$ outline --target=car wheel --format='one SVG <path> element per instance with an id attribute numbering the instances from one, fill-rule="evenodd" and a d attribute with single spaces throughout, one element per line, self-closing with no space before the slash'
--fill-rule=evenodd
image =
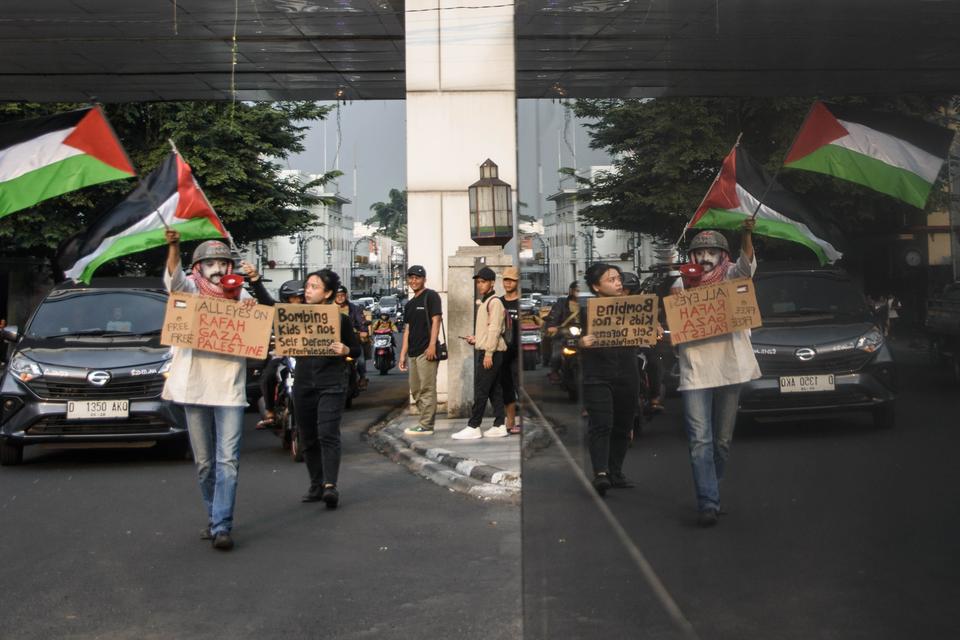
<path id="1" fill-rule="evenodd" d="M 873 416 L 874 426 L 879 429 L 887 429 L 895 427 L 895 404 L 891 402 L 874 409 Z"/>
<path id="2" fill-rule="evenodd" d="M 5 466 L 12 466 L 21 464 L 23 459 L 23 449 L 22 445 L 14 444 L 7 441 L 0 441 L 0 465 Z"/>

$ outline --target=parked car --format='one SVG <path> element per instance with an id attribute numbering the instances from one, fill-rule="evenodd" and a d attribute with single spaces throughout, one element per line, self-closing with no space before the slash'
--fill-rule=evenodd
<path id="1" fill-rule="evenodd" d="M 955 383 L 960 383 L 960 281 L 947 286 L 941 295 L 928 300 L 924 326 L 928 337 L 931 359 L 935 365 L 948 364 Z"/>
<path id="2" fill-rule="evenodd" d="M 375 304 L 375 299 L 372 297 L 359 297 L 354 302 L 360 306 L 363 311 L 372 311 Z"/>
<path id="3" fill-rule="evenodd" d="M 745 416 L 794 416 L 828 412 L 869 411 L 877 427 L 894 426 L 897 388 L 897 369 L 891 352 L 860 287 L 845 272 L 829 269 L 784 269 L 758 272 L 755 277 L 756 292 L 764 327 L 753 329 L 751 339 L 763 378 L 743 384 L 740 397 L 740 415 Z"/>
<path id="4" fill-rule="evenodd" d="M 374 316 L 378 316 L 384 313 L 388 314 L 392 318 L 396 318 L 400 309 L 398 299 L 396 296 L 382 296 L 378 302 L 374 311 Z"/>
<path id="5" fill-rule="evenodd" d="M 172 357 L 169 348 L 158 343 L 168 294 L 158 278 L 116 278 L 95 280 L 91 285 L 59 284 L 38 305 L 22 330 L 12 326 L 3 329 L 3 338 L 12 344 L 9 363 L 0 383 L 0 464 L 11 465 L 22 462 L 23 447 L 35 444 L 89 444 L 149 441 L 168 444 L 174 451 L 185 454 L 188 444 L 183 409 L 159 398 Z"/>

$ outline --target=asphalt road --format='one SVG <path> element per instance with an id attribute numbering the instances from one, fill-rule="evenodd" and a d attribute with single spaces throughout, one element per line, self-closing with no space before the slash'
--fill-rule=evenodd
<path id="1" fill-rule="evenodd" d="M 205 519 L 192 464 L 143 449 L 62 451 L 27 449 L 23 466 L 0 468 L 0 636 L 4 638 L 484 638 L 520 637 L 521 597 L 519 509 L 465 498 L 414 476 L 373 450 L 362 438 L 363 430 L 406 399 L 406 377 L 393 370 L 389 376 L 372 375 L 370 389 L 359 397 L 345 419 L 340 509 L 328 512 L 321 504 L 300 504 L 307 485 L 306 469 L 290 459 L 273 434 L 253 430 L 255 415 L 248 414 L 242 451 L 234 552 L 217 552 L 198 536 Z"/>
<path id="2" fill-rule="evenodd" d="M 715 529 L 698 529 L 692 482 L 678 400 L 668 400 L 666 413 L 654 419 L 629 454 L 625 470 L 639 488 L 609 492 L 606 503 L 702 639 L 917 638 L 957 637 L 954 605 L 960 598 L 960 559 L 956 533 L 960 525 L 960 467 L 954 462 L 960 443 L 957 392 L 944 373 L 928 367 L 924 354 L 896 345 L 903 386 L 895 429 L 875 430 L 868 416 L 833 416 L 809 422 L 785 418 L 738 430 L 721 496 L 728 514 Z M 610 526 L 554 447 L 524 461 L 524 533 L 525 638 L 681 638 Z M 567 401 L 561 388 L 547 384 L 543 368 L 527 376 L 527 388 L 547 415 L 567 428 L 563 437 L 575 459 L 588 467 L 578 409 Z"/>

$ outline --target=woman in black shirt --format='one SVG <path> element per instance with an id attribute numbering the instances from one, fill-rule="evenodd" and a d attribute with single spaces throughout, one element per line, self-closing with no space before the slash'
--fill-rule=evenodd
<path id="1" fill-rule="evenodd" d="M 629 445 L 630 434 L 638 408 L 639 394 L 639 373 L 636 347 L 594 347 L 596 337 L 588 334 L 581 338 L 580 358 L 583 383 L 583 403 L 589 418 L 588 437 L 589 449 L 594 475 L 593 486 L 602 497 L 609 488 L 629 488 L 635 485 L 623 475 L 622 467 Z M 587 286 L 597 297 L 614 297 L 624 295 L 621 270 L 615 266 L 603 263 L 596 263 L 588 268 L 585 275 Z"/>
<path id="2" fill-rule="evenodd" d="M 340 340 L 331 343 L 330 350 L 337 355 L 297 357 L 293 394 L 296 420 L 310 481 L 309 491 L 301 498 L 305 502 L 323 501 L 329 509 L 337 508 L 339 501 L 337 483 L 341 457 L 340 425 L 347 394 L 347 356 L 355 359 L 360 355 L 361 345 L 349 321 L 340 321 Z M 307 304 L 331 304 L 331 313 L 339 313 L 332 300 L 340 283 L 340 277 L 331 270 L 323 269 L 308 275 L 305 284 L 305 299 Z"/>

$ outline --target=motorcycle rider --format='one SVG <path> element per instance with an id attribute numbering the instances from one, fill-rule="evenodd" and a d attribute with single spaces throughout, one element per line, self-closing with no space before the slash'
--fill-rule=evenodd
<path id="1" fill-rule="evenodd" d="M 360 356 L 356 360 L 357 372 L 359 376 L 358 389 L 362 391 L 366 389 L 368 384 L 366 373 L 366 353 L 369 349 L 369 326 L 361 308 L 348 300 L 349 290 L 341 284 L 336 291 L 335 301 L 339 308 L 341 313 L 349 317 L 354 330 L 357 334 L 362 347 Z"/>
<path id="2" fill-rule="evenodd" d="M 262 430 L 276 427 L 275 403 L 277 386 L 279 382 L 277 374 L 279 366 L 283 361 L 283 357 L 273 356 L 268 362 L 262 371 L 260 383 L 261 396 L 264 402 L 264 411 L 261 420 L 254 426 L 258 430 Z M 262 278 L 254 266 L 245 262 L 241 262 L 241 269 L 246 272 L 254 296 L 261 305 L 274 306 L 277 302 L 266 290 Z M 278 291 L 279 302 L 283 304 L 304 304 L 304 288 L 301 280 L 288 280 L 281 285 Z"/>
<path id="3" fill-rule="evenodd" d="M 555 339 L 561 329 L 578 320 L 580 313 L 580 308 L 578 298 L 579 286 L 576 280 L 569 284 L 567 297 L 554 303 L 546 320 L 547 335 L 551 338 L 551 354 L 549 380 L 554 383 L 560 383 L 561 352 L 562 340 Z"/>
<path id="4" fill-rule="evenodd" d="M 381 313 L 377 319 L 370 325 L 370 332 L 373 333 L 380 331 L 389 329 L 391 333 L 391 340 L 393 340 L 393 334 L 399 331 L 397 325 L 390 318 L 389 314 L 385 313 Z"/>

